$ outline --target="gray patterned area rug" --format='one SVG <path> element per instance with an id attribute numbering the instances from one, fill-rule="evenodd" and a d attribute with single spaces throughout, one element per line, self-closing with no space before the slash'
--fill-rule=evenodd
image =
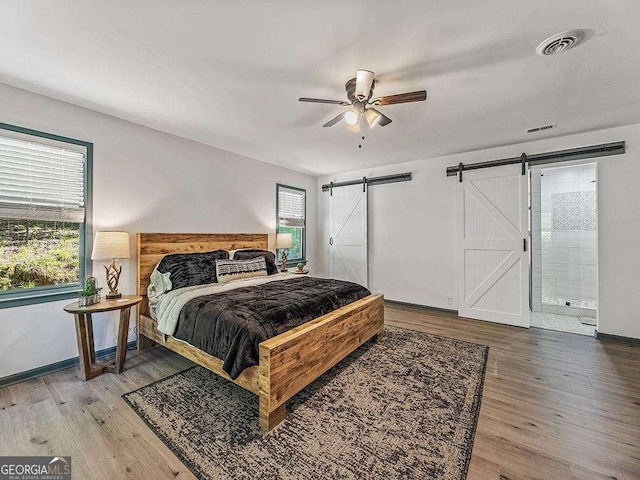
<path id="1" fill-rule="evenodd" d="M 288 402 L 288 418 L 268 434 L 264 434 L 258 425 L 258 400 L 256 396 L 200 367 L 194 367 L 122 396 L 156 434 L 199 479 L 420 479 L 458 480 L 466 478 L 480 406 L 488 347 L 394 327 L 386 327 L 383 339 L 377 343 L 368 342 Z"/>

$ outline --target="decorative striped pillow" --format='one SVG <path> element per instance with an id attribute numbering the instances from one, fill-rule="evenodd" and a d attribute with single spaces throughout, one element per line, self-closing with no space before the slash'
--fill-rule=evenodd
<path id="1" fill-rule="evenodd" d="M 216 260 L 216 275 L 219 283 L 223 284 L 235 280 L 254 277 L 267 276 L 267 268 L 265 258 L 262 256 L 260 257 L 244 260 Z"/>

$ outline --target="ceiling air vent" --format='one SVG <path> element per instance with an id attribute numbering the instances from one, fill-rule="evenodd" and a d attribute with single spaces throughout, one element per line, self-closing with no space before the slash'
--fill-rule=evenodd
<path id="1" fill-rule="evenodd" d="M 571 30 L 556 34 L 546 39 L 537 47 L 536 52 L 538 55 L 545 56 L 553 55 L 561 53 L 578 45 L 584 37 L 584 30 Z"/>
<path id="2" fill-rule="evenodd" d="M 531 128 L 526 130 L 526 133 L 529 134 L 548 130 L 556 128 L 557 123 L 552 123 L 554 124 L 549 124 L 541 126 Z"/>

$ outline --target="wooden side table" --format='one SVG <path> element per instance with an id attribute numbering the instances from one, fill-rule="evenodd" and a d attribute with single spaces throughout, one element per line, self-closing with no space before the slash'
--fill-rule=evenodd
<path id="1" fill-rule="evenodd" d="M 85 381 L 101 374 L 115 363 L 115 373 L 122 373 L 126 354 L 128 333 L 131 308 L 142 301 L 142 297 L 137 295 L 127 296 L 122 295 L 122 298 L 102 301 L 96 304 L 85 307 L 79 307 L 77 301 L 63 307 L 66 312 L 74 314 L 78 346 L 80 367 Z M 120 310 L 119 328 L 115 359 L 100 363 L 96 363 L 92 318 L 92 314 L 106 312 Z"/>

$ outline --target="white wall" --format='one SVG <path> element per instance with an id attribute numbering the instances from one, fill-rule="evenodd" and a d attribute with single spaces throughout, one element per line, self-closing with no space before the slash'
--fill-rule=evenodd
<path id="1" fill-rule="evenodd" d="M 640 313 L 637 303 L 640 281 L 640 159 L 640 125 L 630 126 L 465 153 L 318 178 L 319 186 L 330 181 L 338 181 L 410 171 L 414 175 L 411 182 L 375 186 L 369 189 L 369 217 L 370 287 L 382 293 L 389 299 L 444 308 L 457 309 L 456 252 L 457 179 L 445 176 L 446 166 L 517 156 L 524 151 L 529 154 L 623 140 L 627 140 L 627 154 L 598 159 L 599 231 L 598 237 L 599 309 L 598 331 L 605 333 L 640 338 Z M 322 274 L 328 274 L 328 194 L 319 189 L 319 258 Z M 446 303 L 446 295 L 454 296 L 452 305 Z"/>
<path id="2" fill-rule="evenodd" d="M 275 229 L 276 181 L 307 189 L 307 256 L 311 270 L 315 268 L 317 212 L 316 178 L 170 135 L 82 108 L 0 84 L 0 122 L 11 124 L 88 141 L 94 143 L 94 179 L 93 214 L 94 230 L 117 228 L 132 232 L 274 233 Z M 71 300 L 0 310 L 0 378 L 12 374 L 78 356 L 73 317 L 62 311 L 62 306 Z M 116 345 L 117 314 L 95 315 L 94 325 L 97 350 Z M 124 262 L 120 291 L 127 294 L 135 291 L 135 259 Z M 94 273 L 104 286 L 103 268 L 95 263 Z M 132 253 L 136 241 L 132 234 Z"/>

